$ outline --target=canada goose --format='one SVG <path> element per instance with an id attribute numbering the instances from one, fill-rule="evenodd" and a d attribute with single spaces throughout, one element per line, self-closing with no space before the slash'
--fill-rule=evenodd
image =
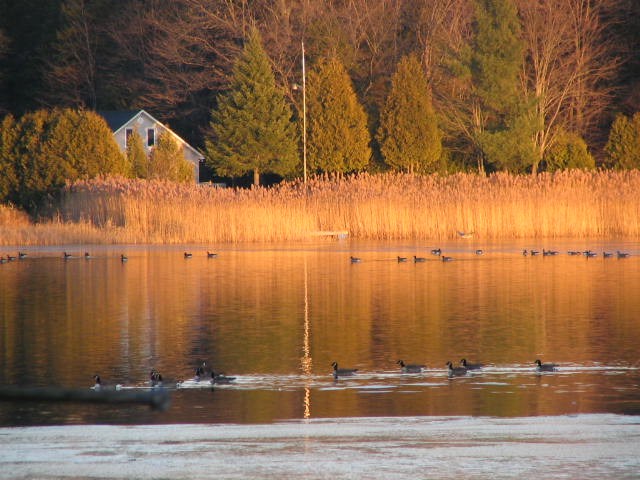
<path id="1" fill-rule="evenodd" d="M 448 376 L 451 377 L 458 376 L 462 376 L 466 375 L 467 371 L 468 370 L 464 367 L 454 367 L 452 363 L 453 362 L 448 361 L 446 364 L 448 367 Z"/>
<path id="2" fill-rule="evenodd" d="M 542 364 L 542 363 L 538 358 L 534 363 L 537 365 L 536 370 L 539 372 L 549 372 L 556 371 L 556 369 L 557 365 L 552 363 L 546 364 Z"/>
<path id="3" fill-rule="evenodd" d="M 482 255 L 484 253 L 482 249 L 476 249 L 475 251 L 476 255 Z"/>
<path id="4" fill-rule="evenodd" d="M 70 254 L 66 252 L 63 253 L 63 257 L 64 259 L 68 259 L 72 258 L 72 254 Z"/>
<path id="5" fill-rule="evenodd" d="M 192 256 L 192 253 L 184 252 L 184 257 L 185 259 L 190 258 L 192 258 L 193 254 Z"/>
<path id="6" fill-rule="evenodd" d="M 402 360 L 398 360 L 396 363 L 400 366 L 403 373 L 421 373 L 422 371 L 426 366 L 427 365 L 415 364 L 405 364 Z"/>
<path id="7" fill-rule="evenodd" d="M 89 252 L 85 252 L 84 257 L 85 259 L 89 259 L 92 258 Z"/>
<path id="8" fill-rule="evenodd" d="M 609 252 L 603 252 L 603 258 L 609 258 L 613 257 L 613 253 Z"/>
<path id="9" fill-rule="evenodd" d="M 414 256 L 414 263 L 423 262 L 427 261 L 426 260 L 426 258 L 422 257 L 420 257 Z"/>
<path id="10" fill-rule="evenodd" d="M 482 364 L 478 364 L 468 363 L 466 359 L 463 358 L 460 362 L 462 366 L 468 370 L 477 370 L 481 369 L 484 365 Z"/>
<path id="11" fill-rule="evenodd" d="M 530 250 L 530 254 L 533 256 L 535 256 L 539 255 L 539 251 L 535 250 Z"/>
<path id="12" fill-rule="evenodd" d="M 399 263 L 402 262 L 407 262 L 407 257 L 402 257 L 398 256 L 397 259 L 397 260 Z"/>
<path id="13" fill-rule="evenodd" d="M 453 258 L 449 256 L 444 256 L 444 255 L 441 257 L 443 262 L 452 261 L 453 259 Z"/>
<path id="14" fill-rule="evenodd" d="M 161 374 L 155 369 L 152 369 L 150 373 L 150 382 L 152 387 L 158 387 L 162 386 L 163 382 L 163 378 Z"/>
<path id="15" fill-rule="evenodd" d="M 19 259 L 23 259 L 27 257 L 27 254 L 23 252 L 18 252 L 18 257 Z"/>
<path id="16" fill-rule="evenodd" d="M 126 262 L 128 261 L 128 257 L 126 255 L 122 254 L 121 255 L 121 262 Z"/>
<path id="17" fill-rule="evenodd" d="M 96 374 L 96 375 L 93 376 L 94 381 L 94 385 L 91 389 L 98 391 L 102 391 L 108 389 L 114 390 L 119 390 L 123 387 L 122 386 L 121 384 L 111 385 L 107 385 L 102 382 L 100 376 Z"/>
<path id="18" fill-rule="evenodd" d="M 205 374 L 206 372 L 203 363 L 203 366 L 200 366 L 195 369 L 195 373 L 193 381 L 198 382 L 200 381 Z"/>
<path id="19" fill-rule="evenodd" d="M 359 369 L 339 369 L 338 366 L 337 362 L 333 362 L 332 364 L 333 368 L 333 374 L 334 378 L 336 378 L 340 376 L 350 376 L 354 375 L 357 371 Z"/>
<path id="20" fill-rule="evenodd" d="M 213 384 L 228 384 L 235 380 L 237 378 L 235 377 L 229 377 L 222 373 L 217 373 L 213 370 L 211 370 L 211 378 L 210 383 Z"/>
<path id="21" fill-rule="evenodd" d="M 522 252 L 523 256 L 527 256 L 528 255 L 528 251 L 525 249 L 524 248 Z"/>
<path id="22" fill-rule="evenodd" d="M 207 258 L 216 258 L 218 255 L 219 254 L 207 251 Z"/>
<path id="23" fill-rule="evenodd" d="M 625 253 L 618 251 L 617 252 L 617 258 L 626 258 L 630 256 L 630 254 L 629 253 Z"/>
<path id="24" fill-rule="evenodd" d="M 357 257 L 350 256 L 350 262 L 353 263 L 359 263 L 361 262 L 361 258 Z"/>
<path id="25" fill-rule="evenodd" d="M 438 256 L 441 255 L 441 248 L 437 248 L 439 249 L 433 249 L 431 250 L 431 254 Z"/>

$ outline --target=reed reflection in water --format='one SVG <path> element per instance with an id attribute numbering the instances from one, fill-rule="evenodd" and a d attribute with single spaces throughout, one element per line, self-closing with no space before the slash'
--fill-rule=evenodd
<path id="1" fill-rule="evenodd" d="M 634 292 L 640 291 L 640 257 L 633 255 L 625 260 L 563 256 L 524 258 L 521 244 L 476 245 L 465 241 L 442 245 L 455 261 L 442 262 L 421 243 L 347 241 L 294 245 L 240 246 L 221 248 L 216 259 L 207 258 L 205 246 L 128 247 L 129 262 L 119 262 L 122 248 L 104 247 L 93 250 L 91 259 L 63 259 L 54 249 L 30 250 L 27 259 L 0 265 L 1 360 L 0 383 L 88 387 L 95 372 L 108 381 L 134 385 L 146 382 L 151 367 L 160 370 L 168 382 L 189 378 L 204 359 L 217 370 L 239 377 L 234 385 L 196 391 L 175 391 L 172 408 L 160 414 L 133 407 L 123 410 L 72 405 L 48 406 L 0 402 L 0 424 L 114 422 L 135 423 L 176 422 L 263 422 L 286 418 L 407 415 L 530 415 L 581 412 L 639 413 L 637 348 L 640 338 L 639 301 Z M 459 362 L 462 357 L 490 365 L 483 372 L 452 380 L 447 379 L 445 361 Z M 353 379 L 333 381 L 330 363 L 360 369 Z M 535 375 L 533 362 L 536 358 L 561 364 L 558 374 Z M 396 360 L 428 365 L 423 375 L 400 375 Z M 426 263 L 397 262 L 397 256 L 426 256 Z M 354 265 L 348 258 L 355 253 L 363 261 Z M 479 245 L 486 251 L 481 257 L 473 253 Z M 193 251 L 193 258 L 184 259 L 184 250 Z M 601 246 L 615 252 L 617 243 Z"/>

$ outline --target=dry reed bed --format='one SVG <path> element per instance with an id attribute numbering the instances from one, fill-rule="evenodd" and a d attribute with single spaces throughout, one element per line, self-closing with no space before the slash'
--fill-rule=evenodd
<path id="1" fill-rule="evenodd" d="M 296 241 L 307 239 L 313 231 L 348 230 L 352 237 L 374 239 L 443 239 L 456 237 L 456 231 L 474 231 L 478 239 L 577 237 L 638 237 L 640 233 L 640 171 L 569 171 L 533 176 L 517 176 L 501 173 L 485 176 L 469 174 L 419 176 L 403 174 L 361 175 L 335 178 L 323 177 L 312 178 L 306 186 L 300 182 L 285 182 L 273 188 L 219 189 L 166 182 L 110 178 L 76 182 L 66 188 L 60 210 L 60 219 L 49 224 L 17 228 L 16 244 L 53 244 L 59 236 L 62 243 L 175 243 Z M 2 232 L 10 237 L 9 228 Z"/>

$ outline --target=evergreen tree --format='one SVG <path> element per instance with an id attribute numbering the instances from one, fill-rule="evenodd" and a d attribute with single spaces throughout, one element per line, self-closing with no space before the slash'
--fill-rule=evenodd
<path id="1" fill-rule="evenodd" d="M 531 103 L 521 91 L 519 77 L 524 60 L 524 44 L 521 38 L 521 26 L 513 0 L 474 0 L 474 19 L 472 37 L 460 48 L 458 53 L 445 62 L 454 78 L 453 87 L 455 101 L 445 107 L 450 125 L 455 129 L 455 134 L 463 137 L 473 149 L 480 172 L 486 169 L 504 169 L 521 172 L 533 166 L 536 161 L 534 138 L 536 128 L 535 117 Z"/>
<path id="2" fill-rule="evenodd" d="M 369 145 L 371 140 L 367 125 L 367 117 L 362 106 L 357 99 L 351 80 L 342 63 L 337 58 L 326 61 L 321 61 L 316 69 L 309 74 L 308 84 L 309 152 L 309 165 L 312 170 L 336 173 L 345 173 L 364 169 L 368 165 L 371 155 L 371 149 Z"/>
<path id="3" fill-rule="evenodd" d="M 491 124 L 498 126 L 506 115 L 512 112 L 519 99 L 518 76 L 524 57 L 524 45 L 521 39 L 521 26 L 517 13 L 517 9 L 512 0 L 475 0 L 476 35 L 474 40 L 470 66 L 473 77 L 477 95 L 482 101 Z"/>
<path id="4" fill-rule="evenodd" d="M 45 198 L 55 196 L 68 180 L 112 173 L 127 174 L 129 170 L 126 161 L 114 139 L 112 133 L 103 118 L 92 112 L 69 110 L 40 110 L 23 116 L 15 125 L 9 137 L 3 136 L 3 160 L 13 166 L 14 182 L 7 190 L 6 199 L 33 212 Z"/>
<path id="5" fill-rule="evenodd" d="M 522 172 L 533 165 L 535 158 L 534 134 L 535 130 L 532 106 L 524 97 L 520 90 L 519 75 L 524 59 L 524 44 L 521 38 L 521 24 L 517 14 L 517 8 L 512 0 L 475 0 L 476 35 L 470 65 L 477 96 L 480 101 L 485 120 L 484 127 L 478 136 L 478 141 L 486 161 L 494 168 L 518 172 Z"/>
<path id="6" fill-rule="evenodd" d="M 575 169 L 595 169 L 595 161 L 592 155 L 588 151 L 587 145 L 583 138 L 576 134 L 565 132 L 560 132 L 554 145 L 548 149 L 545 155 L 546 171 L 551 172 L 558 170 Z"/>
<path id="7" fill-rule="evenodd" d="M 623 114 L 617 116 L 612 125 L 605 151 L 608 156 L 608 166 L 619 169 L 636 169 L 640 168 L 640 112 L 636 112 L 631 119 Z"/>
<path id="8" fill-rule="evenodd" d="M 163 179 L 178 182 L 193 182 L 194 176 L 193 165 L 185 159 L 184 153 L 181 147 L 173 138 L 170 133 L 164 131 L 158 138 L 156 145 L 151 152 L 149 162 L 149 178 L 156 179 Z"/>
<path id="9" fill-rule="evenodd" d="M 146 151 L 144 147 L 142 139 L 137 129 L 134 129 L 127 139 L 127 145 L 126 154 L 128 161 L 131 166 L 131 172 L 133 177 L 146 178 L 149 176 L 149 159 Z"/>
<path id="10" fill-rule="evenodd" d="M 405 170 L 409 172 L 432 172 L 437 169 L 442 152 L 441 135 L 437 123 L 437 119 L 431 103 L 431 96 L 422 67 L 417 57 L 411 55 L 402 59 L 392 80 L 391 90 L 381 113 L 379 130 L 377 135 L 385 162 L 393 168 Z"/>
<path id="11" fill-rule="evenodd" d="M 293 173 L 299 161 L 295 125 L 291 122 L 292 113 L 289 106 L 285 103 L 283 92 L 276 86 L 269 60 L 263 48 L 258 31 L 254 28 L 250 33 L 242 53 L 234 67 L 232 83 L 229 90 L 219 97 L 217 109 L 212 112 L 211 129 L 213 133 L 212 138 L 206 142 L 208 162 L 221 175 L 239 176 L 253 171 L 255 185 L 259 184 L 261 173 L 273 173 L 285 176 Z"/>

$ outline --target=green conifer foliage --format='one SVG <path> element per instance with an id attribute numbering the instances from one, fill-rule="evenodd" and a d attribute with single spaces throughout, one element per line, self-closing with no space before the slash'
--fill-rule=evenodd
<path id="1" fill-rule="evenodd" d="M 385 163 L 395 169 L 411 172 L 434 172 L 438 167 L 442 152 L 441 133 L 438 127 L 437 120 L 431 101 L 430 91 L 419 60 L 414 55 L 402 58 L 392 79 L 391 90 L 381 113 L 380 124 L 377 135 Z"/>
<path id="2" fill-rule="evenodd" d="M 476 37 L 471 60 L 471 67 L 477 92 L 487 109 L 493 113 L 493 122 L 499 123 L 502 117 L 510 112 L 518 102 L 518 75 L 523 62 L 524 44 L 521 38 L 521 25 L 517 13 L 517 8 L 512 0 L 475 0 Z"/>
<path id="3" fill-rule="evenodd" d="M 92 112 L 72 110 L 41 110 L 26 114 L 11 126 L 12 133 L 3 132 L 3 161 L 13 166 L 14 180 L 6 190 L 6 199 L 33 212 L 45 198 L 55 196 L 66 181 L 80 178 L 112 173 L 127 174 L 129 170 L 126 160 L 115 141 L 112 133 L 103 118 Z"/>
<path id="4" fill-rule="evenodd" d="M 640 112 L 636 112 L 631 119 L 623 114 L 617 116 L 612 125 L 605 151 L 608 156 L 608 166 L 618 169 L 636 169 L 640 168 Z"/>
<path id="5" fill-rule="evenodd" d="M 250 172 L 254 173 L 254 184 L 259 184 L 260 173 L 273 173 L 284 176 L 292 174 L 300 162 L 295 125 L 291 120 L 292 114 L 290 107 L 285 103 L 284 94 L 276 85 L 270 62 L 262 45 L 260 35 L 254 28 L 250 33 L 242 53 L 234 67 L 233 80 L 228 91 L 219 97 L 217 110 L 212 111 L 211 129 L 213 134 L 206 144 L 209 165 L 216 169 L 219 175 L 239 176 Z"/>
<path id="6" fill-rule="evenodd" d="M 133 132 L 128 136 L 127 143 L 126 156 L 131 168 L 132 176 L 140 178 L 148 178 L 149 174 L 149 159 L 146 151 L 144 147 L 142 139 L 137 129 L 133 129 Z"/>
<path id="7" fill-rule="evenodd" d="M 149 166 L 149 178 L 154 179 L 161 179 L 179 182 L 193 182 L 194 176 L 193 165 L 185 159 L 183 150 L 179 144 L 174 140 L 170 133 L 164 132 L 158 136 L 157 142 L 150 155 Z"/>
<path id="8" fill-rule="evenodd" d="M 309 166 L 311 170 L 334 173 L 343 173 L 361 170 L 367 166 L 371 157 L 370 138 L 365 111 L 356 96 L 351 80 L 342 63 L 337 58 L 322 62 L 309 74 L 308 85 Z"/>
<path id="9" fill-rule="evenodd" d="M 545 156 L 546 170 L 552 172 L 557 170 L 576 169 L 595 169 L 595 161 L 592 155 L 588 151 L 587 145 L 583 138 L 574 133 L 561 132 L 558 137 L 554 145 L 548 149 Z"/>

